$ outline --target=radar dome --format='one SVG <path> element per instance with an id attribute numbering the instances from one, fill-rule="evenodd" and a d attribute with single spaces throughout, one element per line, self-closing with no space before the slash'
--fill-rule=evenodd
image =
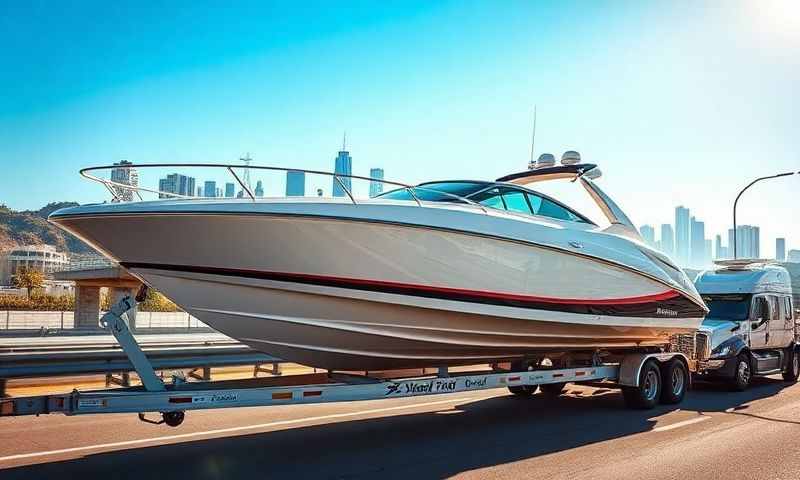
<path id="1" fill-rule="evenodd" d="M 555 165 L 555 159 L 553 155 L 548 153 L 543 153 L 545 154 L 541 154 L 537 162 L 537 168 L 544 168 L 551 167 Z"/>
<path id="2" fill-rule="evenodd" d="M 580 163 L 581 159 L 579 152 L 570 150 L 571 151 L 565 151 L 562 156 L 561 161 L 562 165 L 572 165 Z"/>

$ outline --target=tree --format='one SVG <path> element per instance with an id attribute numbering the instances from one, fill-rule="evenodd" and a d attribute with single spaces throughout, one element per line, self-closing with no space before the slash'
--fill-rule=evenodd
<path id="1" fill-rule="evenodd" d="M 32 290 L 41 288 L 44 286 L 45 276 L 41 271 L 31 268 L 25 267 L 20 267 L 17 272 L 13 277 L 13 282 L 16 287 L 26 289 L 28 298 L 30 298 Z"/>

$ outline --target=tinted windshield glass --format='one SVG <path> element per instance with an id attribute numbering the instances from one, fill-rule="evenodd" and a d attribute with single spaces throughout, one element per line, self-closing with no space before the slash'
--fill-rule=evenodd
<path id="1" fill-rule="evenodd" d="M 414 193 L 420 200 L 427 201 L 446 201 L 455 202 L 459 200 L 454 197 L 445 194 L 450 194 L 465 197 L 485 187 L 487 183 L 475 182 L 439 182 L 423 184 L 413 188 Z M 397 189 L 379 196 L 379 198 L 397 200 L 414 200 L 406 189 Z"/>
<path id="2" fill-rule="evenodd" d="M 702 297 L 710 311 L 707 317 L 712 318 L 739 321 L 746 320 L 749 318 L 751 299 L 751 295 L 703 295 Z"/>

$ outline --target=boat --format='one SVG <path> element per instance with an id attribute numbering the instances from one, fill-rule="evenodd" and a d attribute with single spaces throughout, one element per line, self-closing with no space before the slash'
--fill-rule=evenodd
<path id="1" fill-rule="evenodd" d="M 506 362 L 573 352 L 660 351 L 671 336 L 696 331 L 708 310 L 690 280 L 669 258 L 645 245 L 627 215 L 590 179 L 599 172 L 595 164 L 577 163 L 566 155 L 562 165 L 545 165 L 490 181 L 458 180 L 409 185 L 386 181 L 398 188 L 368 200 L 356 200 L 339 175 L 322 172 L 341 184 L 347 196 L 338 198 L 292 197 L 275 199 L 255 197 L 230 164 L 138 164 L 131 167 L 197 166 L 226 168 L 242 186 L 244 198 L 170 198 L 154 201 L 116 202 L 70 207 L 53 212 L 48 220 L 81 239 L 212 328 L 261 351 L 292 362 L 330 370 L 380 370 Z M 538 182 L 564 179 L 581 183 L 608 218 L 610 226 L 602 227 L 558 200 L 527 187 Z M 106 184 L 112 194 L 129 187 L 94 175 L 106 166 L 83 169 L 82 175 Z M 250 166 L 251 171 L 287 168 Z"/>

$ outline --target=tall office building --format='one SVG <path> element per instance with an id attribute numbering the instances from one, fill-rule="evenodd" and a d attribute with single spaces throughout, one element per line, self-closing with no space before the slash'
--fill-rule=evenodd
<path id="1" fill-rule="evenodd" d="M 117 167 L 111 170 L 110 179 L 112 182 L 137 187 L 139 179 L 137 170 L 134 168 L 126 166 L 133 164 L 129 161 L 123 160 L 113 165 Z M 119 201 L 133 201 L 134 191 L 123 187 L 113 186 L 114 191 Z"/>
<path id="2" fill-rule="evenodd" d="M 713 258 L 718 259 L 728 259 L 728 254 L 727 250 L 722 244 L 722 238 L 719 234 L 715 236 L 715 254 Z"/>
<path id="3" fill-rule="evenodd" d="M 226 183 L 225 186 L 225 197 L 231 198 L 235 196 L 235 187 L 234 183 Z"/>
<path id="4" fill-rule="evenodd" d="M 343 140 L 342 150 L 338 152 L 338 154 L 335 160 L 335 168 L 334 173 L 342 175 L 352 175 L 352 159 L 349 153 L 346 149 L 346 135 Z M 342 197 L 346 195 L 344 188 L 342 188 L 342 183 L 346 189 L 352 193 L 351 177 L 334 177 L 333 181 L 332 190 L 334 197 Z"/>
<path id="5" fill-rule="evenodd" d="M 217 186 L 215 193 L 215 197 L 219 197 L 223 196 L 221 194 L 222 192 L 220 188 L 218 187 Z"/>
<path id="6" fill-rule="evenodd" d="M 642 225 L 640 229 L 640 233 L 642 237 L 646 244 L 652 247 L 655 245 L 655 230 L 652 226 L 648 225 Z"/>
<path id="7" fill-rule="evenodd" d="M 705 258 L 705 251 L 706 251 L 704 231 L 704 222 L 696 220 L 696 217 L 691 217 L 690 226 L 690 236 L 691 240 L 690 245 L 690 260 L 689 265 L 693 267 L 701 267 L 706 265 Z"/>
<path id="8" fill-rule="evenodd" d="M 198 197 L 202 197 L 203 195 L 202 188 L 198 186 L 196 192 Z"/>
<path id="9" fill-rule="evenodd" d="M 380 181 L 370 181 L 369 193 L 370 199 L 379 195 L 383 192 L 384 183 Z M 385 179 L 384 178 L 384 170 L 381 168 L 372 168 L 370 171 L 370 178 L 381 180 Z"/>
<path id="10" fill-rule="evenodd" d="M 258 180 L 256 184 L 255 190 L 254 193 L 256 197 L 262 197 L 264 196 L 264 192 L 263 185 L 261 180 Z"/>
<path id="11" fill-rule="evenodd" d="M 733 257 L 733 247 L 735 242 L 736 250 L 736 258 L 744 259 L 749 258 L 760 258 L 760 230 L 758 226 L 742 225 L 738 225 L 736 231 L 736 238 L 734 241 L 734 233 L 733 229 L 729 229 L 729 252 L 731 257 Z"/>
<path id="12" fill-rule="evenodd" d="M 286 172 L 286 197 L 299 196 L 305 196 L 305 172 L 291 170 Z"/>
<path id="13" fill-rule="evenodd" d="M 217 188 L 216 187 L 216 182 L 214 181 L 205 181 L 204 183 L 204 187 L 203 196 L 206 197 L 216 197 Z"/>
<path id="14" fill-rule="evenodd" d="M 702 265 L 704 268 L 710 265 L 712 261 L 712 239 L 705 239 L 705 243 L 703 263 Z"/>
<path id="15" fill-rule="evenodd" d="M 800 263 L 800 250 L 794 249 L 788 251 L 787 255 L 787 259 L 786 261 L 790 263 Z"/>
<path id="16" fill-rule="evenodd" d="M 669 224 L 662 224 L 661 227 L 661 238 L 660 236 L 661 251 L 667 255 L 671 257 L 675 255 L 674 240 L 674 234 L 672 226 Z"/>
<path id="17" fill-rule="evenodd" d="M 176 173 L 167 176 L 159 180 L 159 191 L 185 196 L 195 196 L 195 180 L 193 177 L 189 177 Z M 159 194 L 159 198 L 174 198 L 169 195 Z"/>
<path id="18" fill-rule="evenodd" d="M 775 257 L 777 261 L 784 262 L 786 258 L 786 253 L 785 238 L 776 238 Z"/>
<path id="19" fill-rule="evenodd" d="M 680 266 L 688 266 L 689 262 L 690 242 L 690 214 L 689 209 L 679 205 L 675 210 L 675 244 L 676 260 Z"/>

